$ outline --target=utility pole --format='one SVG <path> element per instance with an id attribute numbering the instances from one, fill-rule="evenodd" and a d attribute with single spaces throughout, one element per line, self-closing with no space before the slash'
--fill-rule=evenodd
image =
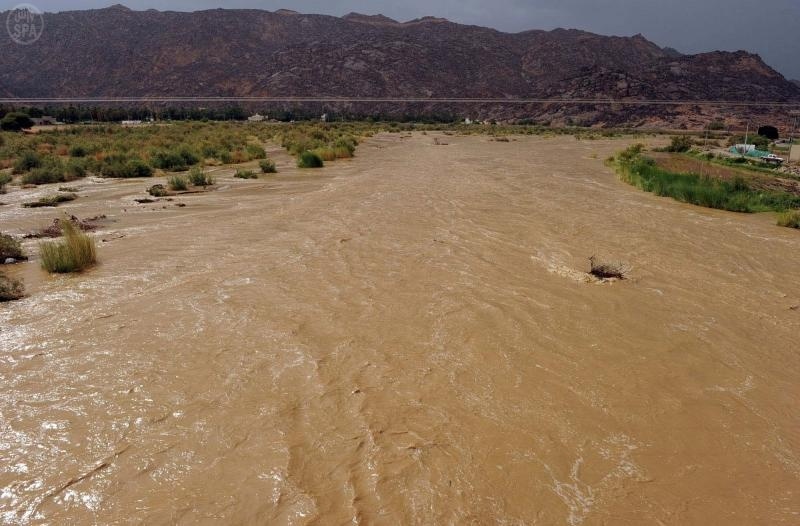
<path id="1" fill-rule="evenodd" d="M 749 137 L 749 127 L 750 123 L 748 119 L 747 125 L 745 139 L 744 147 L 744 151 L 742 153 L 743 158 L 747 152 L 748 148 L 747 149 Z"/>
<path id="2" fill-rule="evenodd" d="M 745 148 L 748 144 L 749 136 L 749 127 L 750 123 L 748 120 L 747 125 L 745 139 Z"/>

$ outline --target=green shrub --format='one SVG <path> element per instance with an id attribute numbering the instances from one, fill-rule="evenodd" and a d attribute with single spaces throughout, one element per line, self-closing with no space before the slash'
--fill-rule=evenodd
<path id="1" fill-rule="evenodd" d="M 246 145 L 245 150 L 248 156 L 249 160 L 265 159 L 267 156 L 265 149 L 259 145 L 250 143 Z"/>
<path id="2" fill-rule="evenodd" d="M 44 159 L 40 166 L 31 170 L 20 179 L 23 184 L 29 184 L 38 185 L 72 181 L 84 177 L 86 174 L 85 164 L 80 160 L 72 159 L 65 163 L 58 158 L 52 157 Z"/>
<path id="3" fill-rule="evenodd" d="M 159 151 L 153 154 L 151 159 L 152 165 L 156 168 L 168 171 L 184 171 L 190 166 L 197 164 L 200 160 L 198 156 L 185 145 L 174 150 L 167 150 Z"/>
<path id="4" fill-rule="evenodd" d="M 197 164 L 200 160 L 197 154 L 188 147 L 184 146 L 179 148 L 178 152 L 181 157 L 186 165 L 189 166 Z"/>
<path id="5" fill-rule="evenodd" d="M 117 155 L 108 157 L 102 162 L 100 169 L 100 176 L 107 178 L 145 178 L 152 177 L 153 171 L 149 165 L 140 159 L 136 158 L 128 158 L 122 155 Z"/>
<path id="6" fill-rule="evenodd" d="M 0 273 L 0 302 L 6 302 L 21 299 L 24 295 L 24 287 L 21 281 L 8 277 L 2 273 Z"/>
<path id="7" fill-rule="evenodd" d="M 82 160 L 74 159 L 70 159 L 64 164 L 64 173 L 63 171 L 65 182 L 72 181 L 81 178 L 85 177 L 86 173 L 86 164 Z"/>
<path id="8" fill-rule="evenodd" d="M 10 112 L 0 119 L 0 128 L 4 131 L 19 131 L 33 127 L 34 124 L 29 115 L 19 112 Z"/>
<path id="9" fill-rule="evenodd" d="M 317 154 L 313 152 L 309 151 L 305 151 L 300 154 L 298 159 L 297 166 L 300 168 L 321 168 L 324 166 L 324 162 L 322 158 Z"/>
<path id="10" fill-rule="evenodd" d="M 800 229 L 800 210 L 792 210 L 779 214 L 778 221 L 778 226 L 786 227 L 791 228 Z"/>
<path id="11" fill-rule="evenodd" d="M 258 176 L 254 171 L 250 170 L 237 170 L 237 171 L 234 176 L 235 178 L 244 179 L 256 179 L 259 177 Z"/>
<path id="12" fill-rule="evenodd" d="M 188 182 L 185 176 L 176 175 L 169 178 L 167 182 L 169 187 L 171 191 L 186 191 L 188 188 Z"/>
<path id="13" fill-rule="evenodd" d="M 62 203 L 67 202 L 74 201 L 78 196 L 72 193 L 62 193 L 41 197 L 38 201 L 23 203 L 22 207 L 29 208 L 55 207 Z"/>
<path id="14" fill-rule="evenodd" d="M 190 170 L 188 174 L 188 179 L 190 184 L 194 186 L 210 186 L 215 184 L 213 177 L 203 172 L 202 168 L 196 167 Z"/>
<path id="15" fill-rule="evenodd" d="M 45 242 L 40 244 L 42 267 L 49 273 L 70 273 L 82 271 L 96 264 L 96 249 L 94 241 L 91 237 L 81 232 L 79 228 L 71 221 L 66 220 L 61 222 L 64 238 L 63 242 Z"/>
<path id="16" fill-rule="evenodd" d="M 69 150 L 69 156 L 76 158 L 82 158 L 87 156 L 89 152 L 86 146 L 78 144 L 79 145 L 73 145 Z"/>
<path id="17" fill-rule="evenodd" d="M 165 151 L 157 152 L 151 156 L 151 163 L 156 168 L 169 171 L 181 171 L 186 170 L 187 166 L 182 156 L 178 152 Z"/>
<path id="18" fill-rule="evenodd" d="M 224 150 L 219 153 L 215 158 L 216 158 L 224 164 L 230 164 L 233 162 L 233 158 L 230 152 L 226 150 Z"/>
<path id="19" fill-rule="evenodd" d="M 152 177 L 153 173 L 153 169 L 149 165 L 143 161 L 139 159 L 131 159 L 127 164 L 128 170 L 132 177 L 141 178 L 147 178 Z"/>
<path id="20" fill-rule="evenodd" d="M 37 168 L 22 176 L 21 181 L 24 184 L 28 184 L 39 185 L 56 183 L 65 181 L 64 166 L 58 163 L 48 163 L 47 165 Z"/>
<path id="21" fill-rule="evenodd" d="M 7 259 L 10 258 L 18 260 L 24 259 L 24 254 L 20 242 L 13 237 L 12 236 L 0 233 L 0 265 Z"/>
<path id="22" fill-rule="evenodd" d="M 6 185 L 12 181 L 12 176 L 8 174 L 2 173 L 0 173 L 0 194 L 2 194 L 6 192 Z"/>
<path id="23" fill-rule="evenodd" d="M 277 173 L 277 170 L 275 162 L 269 159 L 265 159 L 260 161 L 259 165 L 262 173 L 266 174 Z"/>
<path id="24" fill-rule="evenodd" d="M 644 145 L 639 143 L 630 146 L 618 155 L 620 162 L 626 163 L 640 156 L 644 149 Z"/>
<path id="25" fill-rule="evenodd" d="M 13 174 L 21 174 L 42 166 L 43 161 L 41 156 L 35 152 L 31 151 L 24 151 L 16 161 L 13 166 Z"/>
<path id="26" fill-rule="evenodd" d="M 667 152 L 679 153 L 683 153 L 687 152 L 692 148 L 693 144 L 692 138 L 688 136 L 673 136 L 670 145 L 666 149 Z"/>

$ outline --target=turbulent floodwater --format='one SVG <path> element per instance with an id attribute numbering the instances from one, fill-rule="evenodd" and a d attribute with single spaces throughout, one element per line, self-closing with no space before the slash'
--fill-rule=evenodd
<path id="1" fill-rule="evenodd" d="M 384 136 L 367 140 L 354 161 L 340 161 L 313 175 L 298 175 L 287 156 L 276 153 L 282 174 L 256 182 L 236 181 L 222 170 L 216 192 L 156 204 L 136 205 L 143 182 L 82 182 L 81 199 L 62 208 L 81 217 L 105 213 L 112 221 L 97 233 L 101 266 L 82 276 L 46 277 L 33 261 L 10 272 L 27 280 L 29 299 L 0 306 L 0 522 L 10 524 L 605 524 L 704 525 L 797 524 L 800 520 L 800 232 L 776 227 L 772 216 L 748 216 L 697 208 L 647 194 L 619 182 L 601 161 L 627 142 L 532 138 L 501 144 L 484 137 L 446 137 L 447 146 L 434 146 L 432 136 Z M 16 191 L 0 209 L 1 229 L 19 233 L 50 222 L 54 210 L 22 211 L 15 203 L 36 191 Z M 609 285 L 587 280 L 588 257 L 595 254 L 631 265 L 631 280 Z"/>

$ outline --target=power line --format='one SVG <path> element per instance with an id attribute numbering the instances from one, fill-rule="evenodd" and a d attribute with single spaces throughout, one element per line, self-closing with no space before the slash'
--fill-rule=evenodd
<path id="1" fill-rule="evenodd" d="M 685 105 L 698 106 L 779 108 L 800 108 L 800 101 L 792 102 L 763 101 L 687 100 L 621 100 L 617 99 L 539 98 L 405 98 L 383 97 L 310 97 L 296 96 L 274 97 L 206 97 L 175 96 L 173 97 L 92 97 L 58 98 L 36 97 L 22 98 L 0 98 L 0 104 L 89 104 L 129 103 L 232 102 L 265 103 L 278 102 L 301 103 L 305 102 L 326 103 L 434 103 L 457 104 L 544 104 L 567 105 L 612 105 L 635 106 L 681 106 Z"/>

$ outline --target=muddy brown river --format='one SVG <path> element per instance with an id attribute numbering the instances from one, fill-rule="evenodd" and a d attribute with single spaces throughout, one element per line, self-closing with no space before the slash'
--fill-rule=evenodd
<path id="1" fill-rule="evenodd" d="M 14 190 L 2 199 L 0 230 L 20 234 L 44 226 L 62 211 L 84 217 L 105 213 L 110 220 L 96 234 L 101 265 L 80 276 L 46 277 L 35 260 L 6 271 L 25 280 L 30 297 L 0 307 L 0 522 L 10 524 L 522 525 L 769 525 L 800 524 L 800 232 L 776 227 L 773 215 L 743 215 L 704 209 L 647 194 L 620 182 L 602 161 L 631 140 L 578 141 L 573 138 L 523 138 L 504 144 L 483 137 L 442 137 L 449 145 L 435 146 L 431 135 L 382 135 L 361 144 L 356 160 L 334 162 L 318 173 L 298 172 L 287 155 L 273 149 L 281 174 L 256 181 L 238 181 L 219 169 L 217 191 L 160 203 L 136 204 L 148 183 L 82 180 L 78 200 L 55 210 L 23 210 L 18 203 L 47 190 Z M 591 255 L 630 265 L 629 281 L 593 283 L 586 274 Z"/>

